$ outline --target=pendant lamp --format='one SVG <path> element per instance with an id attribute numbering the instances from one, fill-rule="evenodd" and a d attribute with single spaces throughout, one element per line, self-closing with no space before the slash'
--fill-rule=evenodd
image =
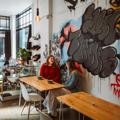
<path id="1" fill-rule="evenodd" d="M 36 22 L 39 22 L 40 21 L 39 10 L 39 6 L 38 8 L 39 5 L 38 0 L 37 1 L 37 2 L 36 14 L 35 18 Z"/>

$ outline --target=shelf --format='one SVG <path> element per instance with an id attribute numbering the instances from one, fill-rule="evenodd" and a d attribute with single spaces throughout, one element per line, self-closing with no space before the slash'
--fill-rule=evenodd
<path id="1" fill-rule="evenodd" d="M 6 91 L 2 92 L 1 96 L 0 94 L 0 99 L 1 101 L 5 101 L 9 100 L 16 99 L 19 97 L 20 90 L 9 90 L 11 91 Z"/>

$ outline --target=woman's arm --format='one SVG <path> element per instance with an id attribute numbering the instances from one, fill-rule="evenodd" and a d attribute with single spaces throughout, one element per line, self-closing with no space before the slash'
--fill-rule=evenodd
<path id="1" fill-rule="evenodd" d="M 76 72 L 72 72 L 69 78 L 65 83 L 65 87 L 71 90 L 71 89 L 75 88 L 75 86 L 77 81 L 77 77 L 75 73 Z"/>

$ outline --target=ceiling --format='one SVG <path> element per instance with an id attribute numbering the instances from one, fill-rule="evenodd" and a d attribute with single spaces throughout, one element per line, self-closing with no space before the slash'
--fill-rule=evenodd
<path id="1" fill-rule="evenodd" d="M 19 13 L 25 9 L 26 8 L 30 6 L 31 4 L 32 6 L 32 0 L 0 0 L 0 15 L 10 16 L 11 15 L 15 15 Z"/>

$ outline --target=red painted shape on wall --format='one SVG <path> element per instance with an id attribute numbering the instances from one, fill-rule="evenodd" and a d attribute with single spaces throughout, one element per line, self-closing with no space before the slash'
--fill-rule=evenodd
<path id="1" fill-rule="evenodd" d="M 120 74 L 116 74 L 115 77 L 116 75 L 115 79 L 115 83 L 111 83 L 111 87 L 113 87 L 113 93 L 117 96 L 118 96 L 119 99 L 120 97 Z"/>

